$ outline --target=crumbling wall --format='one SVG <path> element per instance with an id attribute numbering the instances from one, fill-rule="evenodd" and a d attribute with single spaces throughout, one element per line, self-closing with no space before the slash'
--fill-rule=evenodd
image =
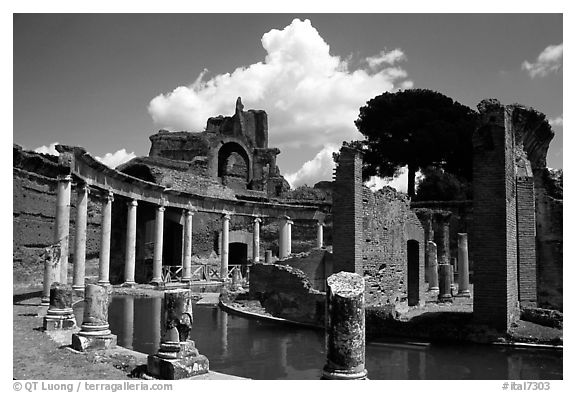
<path id="1" fill-rule="evenodd" d="M 315 290 L 305 273 L 298 269 L 289 266 L 257 263 L 250 268 L 250 281 L 249 298 L 259 300 L 266 311 L 274 316 L 304 323 L 320 325 L 324 324 L 325 310 L 325 293 Z"/>
<path id="2" fill-rule="evenodd" d="M 296 254 L 289 258 L 277 261 L 277 264 L 289 266 L 302 271 L 308 278 L 314 289 L 321 291 L 326 291 L 326 279 L 332 272 L 332 261 L 333 257 L 332 253 L 322 249 L 314 249 L 306 253 Z"/>
<path id="3" fill-rule="evenodd" d="M 409 277 L 408 268 L 408 241 L 413 240 L 418 242 L 417 271 L 411 271 L 410 278 L 411 284 L 416 285 L 416 299 L 413 305 L 422 301 L 425 290 L 424 271 L 424 230 L 415 213 L 410 210 L 410 201 L 407 196 L 389 187 L 373 193 L 366 187 L 363 191 L 363 262 L 366 285 L 366 303 L 374 306 L 397 303 L 408 298 Z M 417 277 L 412 277 L 412 272 L 416 273 Z"/>

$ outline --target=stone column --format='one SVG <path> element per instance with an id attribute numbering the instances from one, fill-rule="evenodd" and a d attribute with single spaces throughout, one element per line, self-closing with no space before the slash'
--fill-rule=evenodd
<path id="1" fill-rule="evenodd" d="M 117 336 L 110 333 L 108 321 L 108 309 L 110 292 L 108 286 L 93 284 L 87 284 L 85 288 L 84 310 L 83 321 L 80 332 L 76 333 L 72 335 L 72 347 L 76 350 L 81 351 L 105 349 L 116 347 Z"/>
<path id="2" fill-rule="evenodd" d="M 43 326 L 44 330 L 57 330 L 72 329 L 76 327 L 76 322 L 72 307 L 72 287 L 69 285 L 56 282 L 51 285 L 50 292 L 50 304 L 46 315 L 43 320 Z"/>
<path id="3" fill-rule="evenodd" d="M 87 214 L 89 189 L 86 183 L 77 185 L 77 194 L 76 218 L 75 227 L 76 231 L 75 240 L 75 244 L 73 274 L 73 289 L 77 291 L 84 291 L 86 248 Z"/>
<path id="4" fill-rule="evenodd" d="M 164 216 L 165 207 L 162 205 L 156 208 L 155 219 L 154 246 L 153 269 L 153 276 L 151 282 L 154 285 L 162 285 L 162 275 L 163 253 L 163 238 Z"/>
<path id="5" fill-rule="evenodd" d="M 227 280 L 228 270 L 229 245 L 229 228 L 230 214 L 223 214 L 222 221 L 221 251 L 221 264 L 220 275 L 222 280 L 225 281 Z"/>
<path id="6" fill-rule="evenodd" d="M 260 260 L 260 223 L 263 221 L 258 217 L 254 219 L 253 240 L 253 263 L 258 263 Z"/>
<path id="7" fill-rule="evenodd" d="M 439 289 L 438 302 L 452 302 L 453 300 L 451 292 L 451 282 L 452 270 L 450 264 L 438 264 L 439 278 Z"/>
<path id="8" fill-rule="evenodd" d="M 451 284 L 450 286 L 453 294 L 455 293 L 456 289 L 456 283 L 455 279 L 457 271 L 457 259 L 455 258 L 451 258 L 451 264 L 450 262 L 451 270 L 451 274 L 450 276 L 451 280 Z"/>
<path id="9" fill-rule="evenodd" d="M 428 241 L 427 246 L 427 253 L 429 257 L 428 275 L 429 281 L 429 290 L 439 290 L 438 273 L 437 248 L 436 244 L 432 241 Z"/>
<path id="10" fill-rule="evenodd" d="M 324 224 L 322 222 L 318 221 L 316 225 L 317 225 L 317 238 L 316 247 L 319 248 L 323 248 L 324 243 L 323 238 L 323 228 Z"/>
<path id="11" fill-rule="evenodd" d="M 292 225 L 295 223 L 291 220 L 288 220 L 287 223 L 287 229 L 286 233 L 287 239 L 286 237 L 287 252 L 287 256 L 291 255 L 292 253 Z"/>
<path id="12" fill-rule="evenodd" d="M 265 253 L 265 263 L 268 264 L 272 263 L 272 250 L 266 250 Z"/>
<path id="13" fill-rule="evenodd" d="M 461 296 L 470 297 L 469 282 L 469 271 L 468 252 L 468 248 L 467 233 L 458 233 L 458 270 L 459 286 L 458 295 Z"/>
<path id="14" fill-rule="evenodd" d="M 279 259 L 287 258 L 288 254 L 288 244 L 287 246 L 288 238 L 288 233 L 287 235 L 289 216 L 281 216 L 279 222 L 279 256 L 278 254 Z"/>
<path id="15" fill-rule="evenodd" d="M 449 232 L 449 216 L 439 215 L 438 221 L 441 225 L 439 233 L 438 256 L 438 262 L 441 264 L 450 264 L 450 255 Z"/>
<path id="16" fill-rule="evenodd" d="M 165 315 L 164 332 L 161 339 L 160 348 L 156 354 L 148 356 L 148 373 L 157 378 L 170 380 L 187 378 L 196 375 L 208 373 L 208 359 L 198 353 L 194 341 L 189 340 L 189 335 L 192 328 L 193 317 L 192 312 L 192 303 L 190 291 L 186 289 L 167 290 L 164 294 L 164 310 Z"/>
<path id="17" fill-rule="evenodd" d="M 191 275 L 192 247 L 193 219 L 194 211 L 190 210 L 186 210 L 185 214 L 184 237 L 184 253 L 183 258 L 182 281 L 185 282 L 191 282 Z"/>
<path id="18" fill-rule="evenodd" d="M 137 201 L 134 199 L 128 202 L 126 244 L 124 279 L 124 285 L 129 286 L 135 286 L 135 268 L 136 246 L 136 233 Z"/>
<path id="19" fill-rule="evenodd" d="M 228 314 L 225 312 L 219 312 L 220 317 L 221 317 L 219 325 L 220 333 L 220 341 L 222 352 L 222 356 L 227 356 L 228 352 Z"/>
<path id="20" fill-rule="evenodd" d="M 367 373 L 365 366 L 365 315 L 364 294 L 365 286 L 364 279 L 358 274 L 343 271 L 329 276 L 327 282 L 326 348 L 327 361 L 322 372 L 322 379 L 366 379 Z"/>
<path id="21" fill-rule="evenodd" d="M 60 245 L 57 243 L 46 248 L 42 254 L 42 258 L 44 261 L 43 292 L 41 302 L 41 306 L 49 306 L 50 302 L 51 288 L 52 284 L 59 281 L 59 272 L 58 268 L 60 261 Z"/>
<path id="22" fill-rule="evenodd" d="M 54 267 L 56 279 L 63 284 L 67 284 L 69 249 L 69 229 L 70 209 L 71 187 L 72 176 L 58 176 L 57 195 L 57 201 L 55 221 L 55 227 L 54 242 L 60 245 L 60 261 L 59 265 Z"/>
<path id="23" fill-rule="evenodd" d="M 110 251 L 112 212 L 113 193 L 109 191 L 102 201 L 101 234 L 100 254 L 99 263 L 99 279 L 98 284 L 103 285 L 109 285 Z"/>

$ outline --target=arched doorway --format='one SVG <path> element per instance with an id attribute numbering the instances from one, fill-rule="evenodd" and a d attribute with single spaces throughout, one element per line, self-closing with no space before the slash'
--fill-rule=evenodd
<path id="1" fill-rule="evenodd" d="M 251 166 L 250 165 L 250 160 L 246 151 L 240 144 L 233 142 L 228 142 L 221 146 L 218 152 L 218 175 L 223 185 L 227 186 L 233 189 L 241 190 L 249 189 L 250 175 Z"/>
<path id="2" fill-rule="evenodd" d="M 244 265 L 248 263 L 248 245 L 244 243 L 235 242 L 233 243 L 229 243 L 229 264 L 234 265 Z"/>
<path id="3" fill-rule="evenodd" d="M 413 306 L 418 305 L 419 301 L 419 256 L 419 242 L 415 240 L 407 240 L 407 285 L 408 305 Z"/>

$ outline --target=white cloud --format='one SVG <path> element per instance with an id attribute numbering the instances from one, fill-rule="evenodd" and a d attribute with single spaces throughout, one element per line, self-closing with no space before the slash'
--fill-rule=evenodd
<path id="1" fill-rule="evenodd" d="M 319 181 L 324 180 L 332 180 L 334 164 L 332 153 L 340 151 L 338 145 L 334 144 L 328 144 L 311 160 L 305 162 L 299 170 L 293 173 L 283 175 L 293 188 L 306 184 L 312 186 Z"/>
<path id="2" fill-rule="evenodd" d="M 204 129 L 208 117 L 233 113 L 233 104 L 240 95 L 246 108 L 263 109 L 268 113 L 270 146 L 296 149 L 302 146 L 317 148 L 321 152 L 297 172 L 289 175 L 293 183 L 312 182 L 314 171 L 329 176 L 324 180 L 330 180 L 332 175 L 327 165 L 334 165 L 326 157 L 326 147 L 332 144 L 340 146 L 342 141 L 363 138 L 354 125 L 360 108 L 370 99 L 386 91 L 390 91 L 400 87 L 404 89 L 412 87 L 412 82 L 406 79 L 406 71 L 392 64 L 398 62 L 405 55 L 398 49 L 372 57 L 372 63 L 381 65 L 378 70 L 369 67 L 350 70 L 346 59 L 330 54 L 330 47 L 308 20 L 296 19 L 282 30 L 273 29 L 262 36 L 261 43 L 267 54 L 263 60 L 237 69 L 230 73 L 220 74 L 205 80 L 205 69 L 190 86 L 181 86 L 168 93 L 160 95 L 151 100 L 148 110 L 157 126 L 171 130 L 200 131 Z M 290 156 L 291 161 L 305 158 Z"/>
<path id="3" fill-rule="evenodd" d="M 111 168 L 114 168 L 136 157 L 134 152 L 129 153 L 124 149 L 119 150 L 114 153 L 107 153 L 102 157 L 94 157 L 99 161 Z"/>
<path id="4" fill-rule="evenodd" d="M 563 115 L 561 115 L 553 119 L 549 120 L 549 124 L 554 127 L 563 127 Z"/>
<path id="5" fill-rule="evenodd" d="M 527 71 L 531 78 L 539 77 L 543 77 L 553 72 L 557 71 L 562 67 L 563 55 L 563 43 L 560 44 L 547 46 L 539 55 L 536 61 L 533 64 L 525 60 L 522 64 L 522 69 Z"/>
<path id="6" fill-rule="evenodd" d="M 55 146 L 59 144 L 59 142 L 55 142 L 53 143 L 52 143 L 48 146 L 44 145 L 36 148 L 33 150 L 38 153 L 48 154 L 50 155 L 59 156 L 59 152 L 55 149 Z"/>
<path id="7" fill-rule="evenodd" d="M 375 176 L 370 177 L 364 184 L 373 191 L 377 191 L 385 186 L 389 186 L 395 189 L 400 192 L 407 193 L 408 177 L 408 167 L 406 166 L 401 168 L 398 176 L 392 179 Z M 416 173 L 416 183 L 415 188 L 418 189 L 418 185 L 422 178 L 422 173 L 418 170 Z"/>
<path id="8" fill-rule="evenodd" d="M 398 48 L 388 52 L 384 51 L 386 50 L 381 51 L 378 55 L 365 58 L 368 64 L 371 69 L 376 69 L 381 66 L 386 64 L 392 65 L 397 62 L 402 61 L 406 59 L 406 57 L 402 50 L 398 49 Z"/>

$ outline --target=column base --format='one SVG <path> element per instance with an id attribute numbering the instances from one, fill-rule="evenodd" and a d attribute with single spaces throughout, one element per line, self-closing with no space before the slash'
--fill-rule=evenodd
<path id="1" fill-rule="evenodd" d="M 456 296 L 461 297 L 471 297 L 471 293 L 470 290 L 461 290 L 463 291 L 459 291 Z"/>
<path id="2" fill-rule="evenodd" d="M 150 283 L 150 285 L 152 285 L 156 287 L 165 287 L 165 283 L 160 279 L 153 279 Z"/>
<path id="3" fill-rule="evenodd" d="M 111 286 L 110 282 L 108 281 L 110 280 L 102 281 L 104 280 L 100 280 L 96 283 L 99 285 L 104 286 Z"/>
<path id="4" fill-rule="evenodd" d="M 453 298 L 452 295 L 448 294 L 446 296 L 446 294 L 444 295 L 439 295 L 438 298 L 438 302 L 441 303 L 451 303 L 453 302 Z"/>
<path id="5" fill-rule="evenodd" d="M 61 330 L 68 330 L 73 329 L 77 327 L 75 317 L 73 313 L 66 315 L 51 315 L 49 309 L 46 315 L 43 320 L 43 329 L 48 331 Z"/>
<path id="6" fill-rule="evenodd" d="M 148 374 L 160 379 L 173 380 L 188 378 L 193 376 L 207 373 L 209 370 L 209 362 L 206 356 L 199 354 L 193 341 L 190 340 L 180 343 L 180 351 L 164 355 L 162 351 L 155 355 L 149 355 L 147 365 Z"/>
<path id="7" fill-rule="evenodd" d="M 130 288 L 134 288 L 136 285 L 136 283 L 132 281 L 133 282 L 125 282 L 121 284 L 121 287 Z"/>
<path id="8" fill-rule="evenodd" d="M 74 333 L 72 336 L 72 348 L 78 351 L 84 352 L 86 351 L 107 349 L 116 347 L 117 343 L 117 335 L 111 334 L 100 336 L 85 336 L 80 333 Z"/>
<path id="9" fill-rule="evenodd" d="M 367 370 L 365 369 L 361 371 L 355 372 L 350 372 L 346 370 L 327 370 L 325 367 L 322 371 L 322 375 L 321 379 L 324 380 L 367 380 Z"/>
<path id="10" fill-rule="evenodd" d="M 429 291 L 439 291 L 439 287 L 437 286 L 433 286 L 435 287 L 429 287 Z"/>

